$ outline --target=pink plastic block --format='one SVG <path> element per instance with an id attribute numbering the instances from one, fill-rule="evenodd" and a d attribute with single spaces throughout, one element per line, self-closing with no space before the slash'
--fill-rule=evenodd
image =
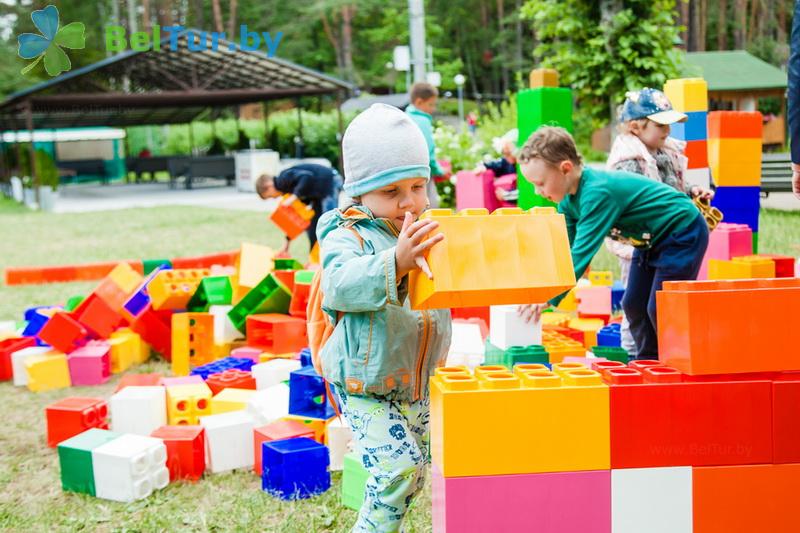
<path id="1" fill-rule="evenodd" d="M 710 233 L 708 247 L 701 266 L 700 272 L 697 279 L 702 280 L 708 279 L 708 259 L 730 260 L 734 257 L 748 255 L 752 255 L 752 230 L 745 224 L 720 223 L 714 231 Z"/>
<path id="2" fill-rule="evenodd" d="M 248 346 L 244 346 L 235 349 L 230 352 L 230 357 L 244 358 L 248 358 L 252 360 L 257 364 L 260 362 L 260 355 L 264 350 Z"/>
<path id="3" fill-rule="evenodd" d="M 577 310 L 579 315 L 584 316 L 612 315 L 612 306 L 611 287 L 605 286 L 588 286 L 586 287 L 579 287 L 575 289 L 577 301 Z"/>
<path id="4" fill-rule="evenodd" d="M 98 385 L 106 382 L 110 377 L 110 344 L 106 341 L 91 341 L 67 355 L 67 358 L 71 381 L 73 386 L 77 386 Z"/>
<path id="5" fill-rule="evenodd" d="M 459 171 L 456 175 L 456 207 L 458 211 L 467 208 L 486 208 L 491 212 L 498 208 L 500 204 L 495 195 L 494 191 L 495 187 L 494 174 L 492 170 L 487 170 L 479 174 L 471 171 Z"/>
<path id="6" fill-rule="evenodd" d="M 166 387 L 170 386 L 188 384 L 205 383 L 202 377 L 198 375 L 189 375 L 191 376 L 171 377 L 165 377 L 161 378 L 160 384 Z"/>
<path id="7" fill-rule="evenodd" d="M 500 188 L 506 191 L 510 191 L 517 188 L 517 174 L 506 174 L 508 175 L 501 176 L 495 179 L 494 184 L 495 188 Z M 513 202 L 503 201 L 499 201 L 499 207 L 515 207 L 517 203 Z"/>
<path id="8" fill-rule="evenodd" d="M 609 533 L 611 529 L 611 476 L 609 470 L 536 474 L 444 478 L 434 464 L 432 468 L 432 483 L 433 531 L 437 533 L 454 532 L 465 533 L 491 531 L 534 531 L 538 533 L 573 533 L 578 532 Z"/>

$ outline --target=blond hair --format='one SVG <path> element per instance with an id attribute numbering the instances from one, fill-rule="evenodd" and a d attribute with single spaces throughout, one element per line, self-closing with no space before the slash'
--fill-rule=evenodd
<path id="1" fill-rule="evenodd" d="M 263 174 L 255 181 L 255 188 L 256 192 L 260 197 L 274 182 L 274 177 L 268 174 Z"/>
<path id="2" fill-rule="evenodd" d="M 570 161 L 577 165 L 582 165 L 582 158 L 579 154 L 573 138 L 563 127 L 543 126 L 531 135 L 519 152 L 517 158 L 520 163 L 525 163 L 533 159 L 540 159 L 552 165 L 557 165 L 566 160 Z"/>
<path id="3" fill-rule="evenodd" d="M 646 116 L 645 118 L 635 119 L 630 120 L 622 122 L 618 125 L 618 132 L 621 134 L 634 134 L 635 127 L 638 127 L 639 131 L 645 128 L 649 120 Z"/>

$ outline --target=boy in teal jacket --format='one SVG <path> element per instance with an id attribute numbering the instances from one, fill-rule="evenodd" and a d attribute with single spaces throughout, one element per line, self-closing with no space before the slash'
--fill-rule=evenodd
<path id="1" fill-rule="evenodd" d="M 418 126 L 424 137 L 428 148 L 428 160 L 432 177 L 445 175 L 445 173 L 438 164 L 435 155 L 435 143 L 433 135 L 433 114 L 436 110 L 438 99 L 438 90 L 433 85 L 423 82 L 419 82 L 412 85 L 410 93 L 410 104 L 406 107 L 406 112 Z M 427 185 L 428 196 L 431 207 L 439 207 L 440 200 L 433 178 Z"/>

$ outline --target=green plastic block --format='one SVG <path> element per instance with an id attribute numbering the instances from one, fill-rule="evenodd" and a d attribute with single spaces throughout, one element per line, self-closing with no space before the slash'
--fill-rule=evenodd
<path id="1" fill-rule="evenodd" d="M 120 434 L 111 431 L 93 428 L 58 444 L 58 453 L 61 472 L 62 490 L 88 494 L 94 496 L 96 495 L 93 469 L 92 450 L 120 436 Z"/>
<path id="2" fill-rule="evenodd" d="M 752 246 L 753 254 L 758 254 L 758 232 L 753 232 L 752 235 Z"/>
<path id="3" fill-rule="evenodd" d="M 143 274 L 146 276 L 152 272 L 157 268 L 164 265 L 170 268 L 172 267 L 171 261 L 167 259 L 148 259 L 142 261 L 143 265 Z"/>
<path id="4" fill-rule="evenodd" d="M 84 296 L 76 295 L 78 296 L 73 296 L 69 298 L 66 302 L 64 306 L 65 311 L 72 311 L 77 308 L 84 299 Z"/>
<path id="5" fill-rule="evenodd" d="M 357 511 L 361 508 L 364 500 L 366 483 L 370 475 L 359 458 L 358 454 L 351 452 L 344 456 L 342 483 L 342 503 L 344 506 Z"/>
<path id="6" fill-rule="evenodd" d="M 277 279 L 274 275 L 270 274 L 251 290 L 229 311 L 228 315 L 231 321 L 240 332 L 245 333 L 246 317 L 251 314 L 262 313 L 272 313 L 287 314 L 291 300 L 291 293 L 287 287 Z"/>
<path id="7" fill-rule="evenodd" d="M 294 280 L 295 284 L 311 284 L 315 273 L 314 271 L 306 270 L 300 270 L 295 273 Z"/>
<path id="8" fill-rule="evenodd" d="M 506 349 L 504 363 L 509 368 L 513 368 L 516 364 L 533 363 L 538 363 L 545 364 L 549 363 L 549 355 L 544 346 L 540 345 L 532 345 L 528 346 L 513 346 Z"/>
<path id="9" fill-rule="evenodd" d="M 495 346 L 487 339 L 485 345 L 485 350 L 484 365 L 505 365 L 505 351 Z"/>
<path id="10" fill-rule="evenodd" d="M 232 302 L 232 288 L 229 276 L 215 276 L 204 278 L 200 283 L 197 289 L 187 305 L 188 310 L 192 312 L 206 312 L 211 305 L 230 305 Z"/>
<path id="11" fill-rule="evenodd" d="M 601 346 L 594 346 L 591 350 L 594 355 L 599 358 L 604 358 L 613 361 L 621 362 L 627 364 L 629 360 L 629 355 L 627 351 L 621 347 Z"/>
<path id="12" fill-rule="evenodd" d="M 279 258 L 274 260 L 274 270 L 301 270 L 305 267 L 301 263 L 294 259 L 288 258 Z"/>

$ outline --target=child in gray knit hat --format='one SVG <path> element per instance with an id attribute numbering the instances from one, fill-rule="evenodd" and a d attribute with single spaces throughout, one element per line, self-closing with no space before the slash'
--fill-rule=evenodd
<path id="1" fill-rule="evenodd" d="M 392 106 L 375 104 L 354 119 L 343 137 L 344 192 L 353 199 L 349 208 L 325 213 L 317 224 L 322 263 L 322 309 L 336 326 L 320 352 L 324 377 L 335 387 L 344 414 L 352 429 L 357 453 L 370 475 L 367 482 L 365 499 L 353 531 L 397 531 L 412 498 L 422 488 L 429 455 L 429 378 L 448 352 L 451 333 L 450 310 L 411 311 L 407 297 L 409 272 L 416 268 L 433 277 L 423 255 L 445 237 L 435 233 L 438 222 L 416 220 L 428 205 L 426 187 L 430 174 L 427 145 L 421 132 L 408 116 Z"/>

